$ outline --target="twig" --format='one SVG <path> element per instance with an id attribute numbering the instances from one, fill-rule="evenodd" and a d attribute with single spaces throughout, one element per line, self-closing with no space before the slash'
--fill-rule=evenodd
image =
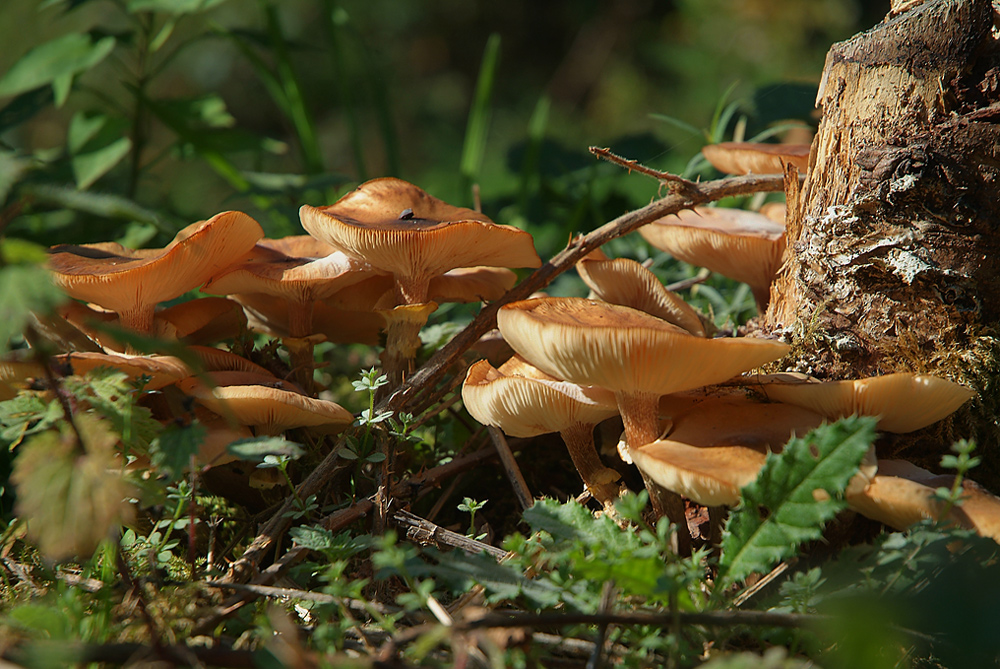
<path id="1" fill-rule="evenodd" d="M 673 292 L 677 292 L 688 289 L 694 286 L 705 282 L 711 275 L 711 271 L 703 268 L 696 276 L 669 284 L 665 286 L 666 289 Z"/>
<path id="2" fill-rule="evenodd" d="M 500 458 L 501 463 L 507 477 L 523 510 L 529 509 L 533 505 L 534 500 L 527 486 L 526 482 L 502 432 L 496 426 L 488 426 L 488 432 Z"/>
<path id="3" fill-rule="evenodd" d="M 597 636 L 594 643 L 594 649 L 587 662 L 586 669 L 600 669 L 602 662 L 602 657 L 607 635 L 609 624 L 605 622 L 598 623 Z M 608 581 L 603 584 L 601 597 L 598 611 L 602 614 L 608 613 L 612 607 L 612 602 L 615 591 L 614 581 Z"/>
<path id="4" fill-rule="evenodd" d="M 675 189 L 681 193 L 690 193 L 698 191 L 698 184 L 677 175 L 652 169 L 634 160 L 627 159 L 612 152 L 607 148 L 589 147 L 589 152 L 599 158 L 615 164 L 628 170 L 649 176 Z"/>
<path id="5" fill-rule="evenodd" d="M 702 204 L 732 196 L 764 191 L 780 191 L 784 188 L 783 175 L 744 175 L 697 184 L 694 191 L 681 194 L 672 193 L 641 208 L 627 213 L 583 236 L 572 240 L 569 245 L 498 300 L 485 306 L 473 321 L 433 355 L 427 362 L 406 379 L 391 396 L 377 405 L 376 411 L 407 411 L 419 405 L 421 393 L 433 391 L 439 380 L 482 335 L 495 327 L 496 315 L 501 307 L 510 302 L 524 299 L 546 286 L 561 273 L 574 266 L 577 261 L 609 241 L 635 230 L 664 216 Z M 234 567 L 231 579 L 244 580 L 251 575 L 268 550 L 293 522 L 285 515 L 294 505 L 290 496 L 265 525 Z M 297 488 L 300 499 L 318 492 L 336 472 L 338 463 L 337 451 L 347 442 L 342 437 L 334 448 Z"/>
<path id="6" fill-rule="evenodd" d="M 782 613 L 767 611 L 720 611 L 690 612 L 680 611 L 673 613 L 668 611 L 661 613 L 605 613 L 591 614 L 563 613 L 523 614 L 492 614 L 456 624 L 458 631 L 486 628 L 532 627 L 554 627 L 579 624 L 590 625 L 604 624 L 664 626 L 674 624 L 675 614 L 683 625 L 694 625 L 730 627 L 737 625 L 794 628 L 815 625 L 829 621 L 831 616 L 816 614 Z"/>
<path id="7" fill-rule="evenodd" d="M 419 475 L 399 482 L 392 487 L 391 494 L 396 497 L 405 497 L 415 493 L 430 490 L 431 486 L 456 474 L 479 465 L 495 457 L 497 452 L 492 448 L 484 448 L 471 454 L 426 471 Z M 194 634 L 208 634 L 223 620 L 257 598 L 256 593 L 246 592 L 229 599 L 199 621 L 193 630 Z M 373 499 L 365 499 L 329 515 L 319 522 L 324 528 L 334 533 L 370 513 L 374 506 Z M 302 546 L 294 546 L 277 561 L 255 577 L 253 582 L 257 585 L 270 585 L 288 569 L 306 557 L 310 551 Z M 231 575 L 216 582 L 216 586 L 231 582 Z"/>
<path id="8" fill-rule="evenodd" d="M 406 528 L 406 534 L 409 539 L 420 543 L 442 545 L 458 548 L 470 554 L 485 552 L 499 559 L 507 556 L 507 551 L 441 527 L 429 521 L 404 510 L 398 510 L 393 515 L 393 520 L 400 526 Z"/>

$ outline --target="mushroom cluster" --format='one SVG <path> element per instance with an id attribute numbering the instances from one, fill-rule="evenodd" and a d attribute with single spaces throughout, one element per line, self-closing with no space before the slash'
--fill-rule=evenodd
<path id="1" fill-rule="evenodd" d="M 146 389 L 142 400 L 164 424 L 181 419 L 200 421 L 209 433 L 198 457 L 204 465 L 226 462 L 225 445 L 236 439 L 300 428 L 320 435 L 340 432 L 353 423 L 353 415 L 334 402 L 316 397 L 314 344 L 323 341 L 377 344 L 381 331 L 386 333 L 385 365 L 399 381 L 411 365 L 419 343 L 419 331 L 438 301 L 470 302 L 497 299 L 517 280 L 510 267 L 537 267 L 541 263 L 528 233 L 496 224 L 482 214 L 446 204 L 405 181 L 386 178 L 363 184 L 330 207 L 301 207 L 302 224 L 312 234 L 265 240 L 261 226 L 245 213 L 225 212 L 184 229 L 163 249 L 134 250 L 112 243 L 52 247 L 48 264 L 57 285 L 75 299 L 53 316 L 39 321 L 37 329 L 67 352 L 57 357 L 63 369 L 82 375 L 101 366 L 119 369 Z M 240 339 L 239 350 L 247 351 L 247 329 L 282 338 L 288 362 L 249 352 L 261 365 L 216 345 Z M 139 355 L 131 345 L 118 342 L 110 325 L 181 344 L 188 355 Z M 0 391 L 14 394 L 25 374 L 41 375 L 34 367 L 13 361 L 3 364 Z M 162 307 L 197 289 L 198 298 Z"/>

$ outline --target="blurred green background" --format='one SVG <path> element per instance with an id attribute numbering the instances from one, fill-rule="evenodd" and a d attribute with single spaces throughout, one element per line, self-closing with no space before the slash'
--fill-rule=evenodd
<path id="1" fill-rule="evenodd" d="M 472 183 L 479 184 L 483 210 L 497 220 L 531 229 L 543 256 L 553 253 L 573 233 L 589 230 L 656 195 L 657 183 L 599 162 L 587 153 L 588 145 L 606 146 L 655 168 L 711 176 L 711 172 L 691 161 L 708 138 L 750 137 L 789 118 L 815 125 L 812 103 L 828 46 L 882 20 L 889 3 L 858 0 L 653 0 L 506 2 L 362 0 L 4 0 L 0 8 L 0 153 L 0 188 L 7 234 L 45 244 L 118 240 L 130 245 L 163 245 L 178 227 L 226 209 L 242 209 L 259 219 L 271 236 L 300 233 L 295 209 L 302 203 L 326 204 L 364 179 L 386 175 L 400 176 L 455 204 L 472 205 Z M 17 71 L 27 53 L 36 72 L 52 70 L 49 81 Z M 37 54 L 56 40 L 56 55 Z"/>

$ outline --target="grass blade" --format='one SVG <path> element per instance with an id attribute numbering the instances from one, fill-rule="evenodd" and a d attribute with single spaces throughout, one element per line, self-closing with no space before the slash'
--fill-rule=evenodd
<path id="1" fill-rule="evenodd" d="M 493 33 L 487 42 L 477 82 L 472 106 L 470 111 L 460 165 L 460 170 L 463 180 L 463 191 L 468 192 L 468 188 L 476 182 L 485 152 L 486 140 L 489 128 L 490 116 L 490 103 L 499 59 L 501 39 L 499 33 Z"/>

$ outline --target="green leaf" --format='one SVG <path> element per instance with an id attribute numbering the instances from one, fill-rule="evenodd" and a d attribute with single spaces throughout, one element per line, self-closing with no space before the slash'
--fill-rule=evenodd
<path id="1" fill-rule="evenodd" d="M 14 186 L 31 167 L 31 162 L 20 157 L 14 151 L 0 151 L 0 206 L 6 201 L 9 193 Z"/>
<path id="2" fill-rule="evenodd" d="M 197 455 L 207 433 L 206 428 L 198 422 L 194 422 L 189 425 L 183 426 L 172 425 L 164 430 L 150 445 L 151 462 L 158 470 L 166 474 L 170 481 L 175 481 L 182 477 L 190 467 L 192 457 Z"/>
<path id="3" fill-rule="evenodd" d="M 840 497 L 874 440 L 876 419 L 869 417 L 852 417 L 815 429 L 804 437 L 791 440 L 781 454 L 769 453 L 757 480 L 743 488 L 741 505 L 729 516 L 723 541 L 719 576 L 729 583 L 741 579 L 753 572 L 765 571 L 781 560 L 791 557 L 802 542 L 819 538 L 824 524 L 846 505 Z"/>
<path id="4" fill-rule="evenodd" d="M 23 332 L 29 322 L 32 312 L 49 313 L 68 299 L 52 282 L 48 272 L 44 267 L 37 265 L 13 265 L 0 268 L 0 344 L 0 355 L 8 350 L 10 339 Z"/>
<path id="5" fill-rule="evenodd" d="M 74 75 L 89 70 L 103 60 L 115 46 L 115 37 L 108 36 L 93 42 L 88 34 L 73 33 L 62 36 L 33 48 L 12 66 L 0 79 L 0 96 L 13 96 L 49 84 L 54 84 L 61 80 L 56 91 L 58 107 L 60 93 L 64 93 L 67 80 L 71 81 Z"/>
<path id="6" fill-rule="evenodd" d="M 205 11 L 220 4 L 226 0 L 129 0 L 126 6 L 129 12 L 134 13 L 147 11 L 168 13 L 176 16 Z"/>
<path id="7" fill-rule="evenodd" d="M 0 242 L 0 258 L 3 264 L 38 264 L 46 262 L 48 255 L 46 248 L 42 246 L 26 240 L 15 238 L 2 238 Z"/>
<path id="8" fill-rule="evenodd" d="M 266 455 L 283 455 L 293 459 L 297 459 L 306 453 L 300 444 L 288 441 L 281 437 L 273 437 L 263 436 L 254 438 L 239 440 L 228 445 L 227 452 L 241 460 L 252 461 L 262 461 Z"/>
<path id="9" fill-rule="evenodd" d="M 91 414 L 80 413 L 74 416 L 74 423 L 83 439 L 82 445 L 77 441 L 76 432 L 65 423 L 59 431 L 52 430 L 35 436 L 24 444 L 16 460 L 11 479 L 17 487 L 17 510 L 19 517 L 27 521 L 29 535 L 36 540 L 40 551 L 49 558 L 57 560 L 71 556 L 89 556 L 103 539 L 108 538 L 111 528 L 130 520 L 131 508 L 125 501 L 130 491 L 120 474 L 120 466 L 113 450 L 118 438 L 107 423 Z"/>
<path id="10" fill-rule="evenodd" d="M 464 179 L 470 184 L 474 183 L 477 179 L 485 152 L 486 142 L 490 121 L 490 102 L 499 62 L 501 37 L 498 33 L 493 33 L 489 38 L 485 49 L 467 125 L 460 165 L 460 171 Z"/>
<path id="11" fill-rule="evenodd" d="M 130 152 L 132 145 L 130 138 L 126 137 L 121 137 L 100 149 L 84 154 L 73 157 L 71 164 L 78 187 L 82 190 L 86 189 L 121 161 Z"/>
<path id="12" fill-rule="evenodd" d="M 0 109 L 0 134 L 32 118 L 42 110 L 49 106 L 54 101 L 54 95 L 52 89 L 48 87 L 35 89 L 21 94 Z"/>
<path id="13" fill-rule="evenodd" d="M 64 416 L 63 410 L 59 402 L 55 400 L 47 400 L 38 394 L 22 392 L 9 400 L 0 403 L 0 440 L 8 443 L 12 448 L 29 435 L 49 429 Z"/>

